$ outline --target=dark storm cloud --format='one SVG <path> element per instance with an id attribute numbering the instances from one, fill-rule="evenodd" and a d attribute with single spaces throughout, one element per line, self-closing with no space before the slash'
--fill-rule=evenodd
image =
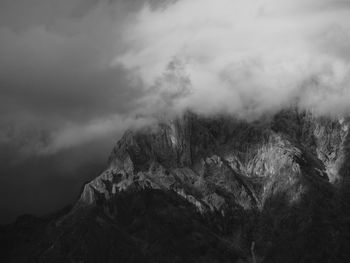
<path id="1" fill-rule="evenodd" d="M 118 119 L 122 123 L 115 123 L 115 127 L 108 126 L 110 132 L 117 130 L 137 107 L 138 99 L 144 95 L 142 91 L 131 85 L 126 71 L 121 66 L 111 67 L 109 63 L 119 48 L 118 38 L 125 18 L 142 6 L 142 1 L 50 1 L 36 0 L 30 1 L 17 0 L 13 1 L 2 1 L 0 10 L 0 94 L 1 124 L 8 126 L 14 125 L 18 129 L 26 129 L 27 119 L 30 131 L 35 125 L 40 133 L 44 131 L 49 133 L 48 140 L 56 140 L 50 132 L 55 131 L 55 136 L 66 132 L 67 127 L 85 126 L 90 127 L 92 123 L 104 122 Z M 33 135 L 33 140 L 38 139 Z M 57 149 L 61 148 L 56 144 Z"/>
<path id="2" fill-rule="evenodd" d="M 26 124 L 38 127 L 38 133 L 47 132 L 45 144 L 55 144 L 55 150 L 61 149 L 57 142 L 71 134 L 70 145 L 74 139 L 73 131 L 85 132 L 91 137 L 104 135 L 102 127 L 99 132 L 90 132 L 88 128 L 105 125 L 107 129 L 105 134 L 119 131 L 118 127 L 128 123 L 145 108 L 148 113 L 165 110 L 168 104 L 177 111 L 190 107 L 203 112 L 224 108 L 229 111 L 239 111 L 252 101 L 257 91 L 262 95 L 259 111 L 267 106 L 283 104 L 300 92 L 301 83 L 308 83 L 307 77 L 322 76 L 341 86 L 348 67 L 343 59 L 349 56 L 349 27 L 346 18 L 349 13 L 349 1 L 338 0 L 270 1 L 206 1 L 115 0 L 105 1 L 83 0 L 62 1 L 46 0 L 5 0 L 0 2 L 0 97 L 1 123 L 7 127 L 12 125 L 20 129 L 25 128 Z M 183 76 L 175 75 L 171 78 L 165 78 L 168 69 L 174 59 L 183 64 Z M 177 80 L 186 79 L 190 86 L 188 91 L 177 84 Z M 278 93 L 281 101 L 272 99 L 271 93 Z M 245 81 L 244 74 L 250 74 L 254 77 Z M 296 73 L 294 69 L 302 68 L 302 74 Z M 312 99 L 307 99 L 305 105 L 312 104 Z M 315 62 L 314 57 L 320 58 L 321 63 Z M 207 103 L 201 103 L 207 98 L 212 99 Z M 287 80 L 281 86 L 280 79 Z M 116 121 L 113 128 L 112 121 Z"/>
<path id="3" fill-rule="evenodd" d="M 144 123 L 142 119 L 134 117 L 135 109 L 141 108 L 140 99 L 146 95 L 142 89 L 138 89 L 129 79 L 128 72 L 121 66 L 110 66 L 110 62 L 120 50 L 119 40 L 124 21 L 143 6 L 146 1 L 45 0 L 1 0 L 0 5 L 0 198 L 1 222 L 7 221 L 22 213 L 41 213 L 55 210 L 75 199 L 83 182 L 96 176 L 105 166 L 106 160 L 115 140 L 119 137 L 125 128 Z M 155 0 L 151 2 L 154 9 L 158 6 Z"/>
<path id="4" fill-rule="evenodd" d="M 92 143 L 88 143 L 79 147 L 63 150 L 56 154 L 46 155 L 31 155 L 21 159 L 16 148 L 13 144 L 1 144 L 0 173 L 0 223 L 7 223 L 13 221 L 19 215 L 26 213 L 38 215 L 56 211 L 66 205 L 73 202 L 78 196 L 83 183 L 96 177 L 105 167 L 110 145 L 110 141 L 102 139 Z"/>

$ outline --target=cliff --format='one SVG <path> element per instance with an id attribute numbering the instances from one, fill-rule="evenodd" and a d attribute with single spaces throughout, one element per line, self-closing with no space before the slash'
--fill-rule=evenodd
<path id="1" fill-rule="evenodd" d="M 348 120 L 318 116 L 292 108 L 251 122 L 228 116 L 203 117 L 189 112 L 177 119 L 164 121 L 135 131 L 127 131 L 114 147 L 110 155 L 107 169 L 100 175 L 85 185 L 79 199 L 69 210 L 50 217 L 30 219 L 27 227 L 28 218 L 2 230 L 6 243 L 9 238 L 15 243 L 6 245 L 9 251 L 6 255 L 9 262 L 250 262 L 347 262 L 349 254 L 349 150 Z M 30 234 L 26 235 L 24 229 L 28 229 Z"/>

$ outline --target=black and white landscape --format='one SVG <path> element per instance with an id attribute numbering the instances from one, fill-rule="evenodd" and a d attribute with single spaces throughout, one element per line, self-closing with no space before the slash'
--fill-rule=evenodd
<path id="1" fill-rule="evenodd" d="M 165 263 L 170 262 L 305 263 L 350 263 L 350 0 L 40 0 L 0 0 L 0 262 L 134 262 Z"/>

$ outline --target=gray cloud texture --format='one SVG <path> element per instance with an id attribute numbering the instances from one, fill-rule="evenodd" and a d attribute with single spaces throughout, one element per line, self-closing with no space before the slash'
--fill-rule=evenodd
<path id="1" fill-rule="evenodd" d="M 142 80 L 146 88 L 152 87 L 169 63 L 175 58 L 183 64 L 183 70 L 191 84 L 191 94 L 180 99 L 174 107 L 180 111 L 186 108 L 205 113 L 223 111 L 247 117 L 274 110 L 287 105 L 293 101 L 299 101 L 300 106 L 310 108 L 317 112 L 339 114 L 349 113 L 350 107 L 349 65 L 350 49 L 350 1 L 312 0 L 263 0 L 259 1 L 227 0 L 181 0 L 164 10 L 151 10 L 144 7 L 135 18 L 127 24 L 122 39 L 129 48 L 123 53 L 117 55 L 112 65 L 121 65 L 132 72 L 134 77 Z M 161 88 L 174 91 L 174 86 L 166 84 Z"/>
<path id="2" fill-rule="evenodd" d="M 61 191 L 68 191 L 67 197 L 76 195 L 76 185 L 96 174 L 113 143 L 126 128 L 142 126 L 160 116 L 180 114 L 188 109 L 205 114 L 224 112 L 252 119 L 263 113 L 274 111 L 297 101 L 301 107 L 310 108 L 317 112 L 333 114 L 350 114 L 350 0 L 143 0 L 0 0 L 0 186 L 0 209 L 14 209 L 12 216 L 40 205 L 44 211 L 65 203 L 59 198 Z M 56 179 L 68 174 L 70 179 Z M 57 205 L 45 200 L 52 198 Z"/>
<path id="3" fill-rule="evenodd" d="M 82 144 L 100 137 L 118 134 L 131 125 L 142 125 L 158 113 L 177 114 L 188 109 L 208 114 L 215 112 L 227 112 L 247 117 L 278 109 L 297 99 L 301 106 L 311 108 L 319 112 L 341 114 L 349 111 L 350 91 L 349 83 L 350 33 L 350 2 L 337 0 L 269 0 L 247 1 L 239 0 L 117 1 L 75 0 L 71 1 L 35 0 L 7 0 L 1 2 L 0 29 L 0 84 L 1 136 L 2 140 L 13 140 L 27 129 L 33 140 L 27 139 L 30 150 L 40 153 L 52 153 L 68 147 Z"/>
<path id="4" fill-rule="evenodd" d="M 72 145 L 74 140 L 79 144 L 95 137 L 118 131 L 129 122 L 130 115 L 137 106 L 137 99 L 143 95 L 143 91 L 131 85 L 127 77 L 128 73 L 120 66 L 112 67 L 108 64 L 118 48 L 118 41 L 122 26 L 127 15 L 125 11 L 133 10 L 133 6 L 125 1 L 112 4 L 107 1 L 97 3 L 93 1 L 58 1 L 22 1 L 1 2 L 1 16 L 0 37 L 0 92 L 1 128 L 2 140 L 22 140 L 26 131 L 33 141 L 27 138 L 28 144 L 36 152 L 52 152 Z M 45 140 L 39 140 L 42 133 L 46 133 Z M 112 120 L 115 124 L 111 125 Z"/>
<path id="5" fill-rule="evenodd" d="M 11 222 L 18 214 L 29 213 L 41 214 L 56 210 L 75 199 L 83 182 L 93 178 L 103 169 L 112 145 L 125 128 L 142 124 L 145 118 L 137 117 L 132 113 L 138 106 L 138 99 L 144 96 L 144 92 L 131 84 L 128 78 L 128 71 L 121 66 L 110 67 L 110 61 L 119 48 L 118 41 L 124 22 L 144 5 L 144 1 L 44 0 L 1 0 L 0 5 L 0 212 L 0 222 Z"/>

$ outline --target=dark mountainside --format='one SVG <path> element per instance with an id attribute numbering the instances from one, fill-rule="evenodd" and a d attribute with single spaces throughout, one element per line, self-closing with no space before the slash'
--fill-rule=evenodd
<path id="1" fill-rule="evenodd" d="M 315 116 L 310 113 L 289 108 L 263 121 L 248 122 L 228 116 L 202 117 L 189 113 L 173 121 L 166 121 L 138 131 L 128 131 L 116 144 L 110 156 L 108 168 L 98 177 L 85 185 L 77 202 L 73 205 L 47 217 L 21 216 L 14 224 L 1 227 L 1 262 L 215 262 L 259 262 L 270 263 L 306 262 L 350 262 L 350 136 L 348 132 L 349 120 Z"/>

